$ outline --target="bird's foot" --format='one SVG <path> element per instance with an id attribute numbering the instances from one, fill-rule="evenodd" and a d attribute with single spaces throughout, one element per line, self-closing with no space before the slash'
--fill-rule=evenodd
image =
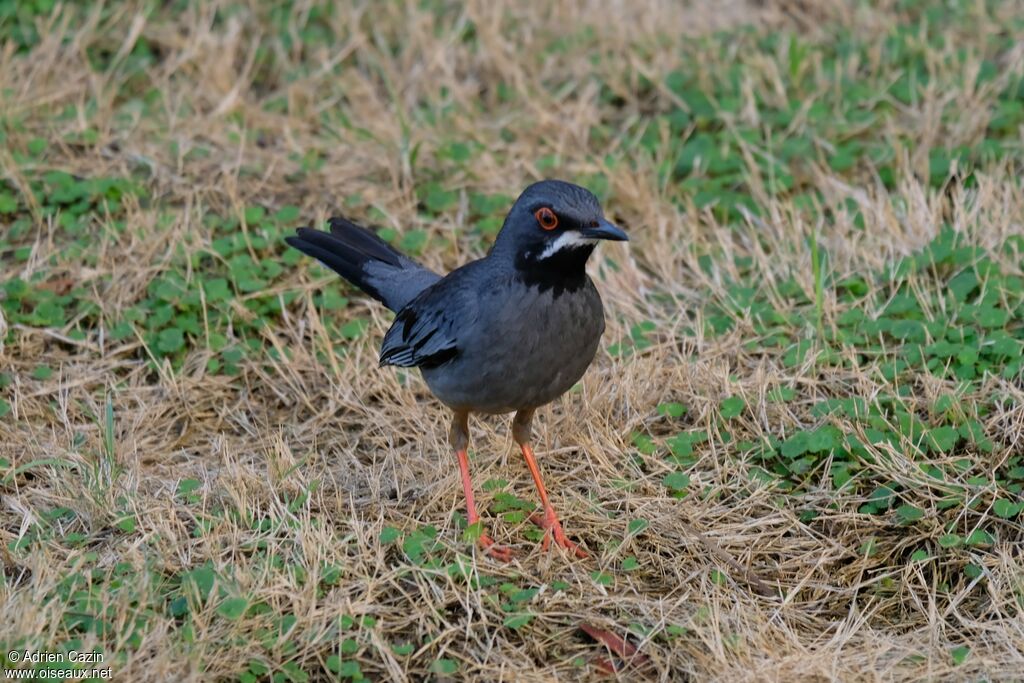
<path id="1" fill-rule="evenodd" d="M 498 544 L 491 538 L 485 534 L 480 536 L 479 543 L 485 554 L 493 558 L 502 562 L 511 562 L 514 557 L 514 553 L 509 547 Z"/>
<path id="2" fill-rule="evenodd" d="M 569 551 L 579 558 L 586 558 L 590 556 L 585 551 L 567 537 L 553 509 L 548 509 L 542 514 L 535 514 L 530 517 L 531 522 L 546 531 L 541 544 L 542 550 L 547 550 L 553 537 L 555 544 Z"/>

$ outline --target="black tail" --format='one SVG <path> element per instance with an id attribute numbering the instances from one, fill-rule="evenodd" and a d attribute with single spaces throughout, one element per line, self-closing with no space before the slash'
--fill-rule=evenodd
<path id="1" fill-rule="evenodd" d="M 284 238 L 289 245 L 315 258 L 369 295 L 396 311 L 425 287 L 438 279 L 437 275 L 409 259 L 385 242 L 372 231 L 342 218 L 329 219 L 330 233 L 308 228 L 298 228 L 297 235 Z"/>

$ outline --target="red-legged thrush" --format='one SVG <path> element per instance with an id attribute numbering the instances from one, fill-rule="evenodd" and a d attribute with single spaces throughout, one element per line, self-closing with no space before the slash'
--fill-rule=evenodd
<path id="1" fill-rule="evenodd" d="M 315 258 L 398 314 L 381 345 L 380 364 L 419 368 L 431 392 L 454 412 L 449 439 L 458 459 L 470 525 L 478 522 L 467 458 L 469 413 L 475 412 L 497 414 L 515 412 L 512 429 L 540 495 L 544 513 L 533 520 L 546 530 L 542 548 L 554 542 L 583 558 L 587 554 L 566 537 L 548 497 L 530 442 L 532 418 L 537 408 L 551 402 L 573 386 L 591 364 L 604 329 L 603 303 L 584 267 L 599 240 L 629 240 L 626 233 L 605 219 L 597 197 L 579 185 L 546 179 L 529 186 L 514 203 L 490 252 L 442 277 L 404 255 L 369 230 L 340 217 L 329 220 L 330 233 L 302 227 L 286 243 Z M 479 542 L 492 556 L 508 560 L 512 554 L 483 533 Z"/>

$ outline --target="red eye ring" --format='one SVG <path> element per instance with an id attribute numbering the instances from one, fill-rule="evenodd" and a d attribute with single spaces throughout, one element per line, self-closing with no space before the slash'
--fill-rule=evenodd
<path id="1" fill-rule="evenodd" d="M 535 217 L 542 229 L 550 231 L 556 229 L 559 222 L 556 214 L 549 207 L 542 207 L 535 212 Z"/>

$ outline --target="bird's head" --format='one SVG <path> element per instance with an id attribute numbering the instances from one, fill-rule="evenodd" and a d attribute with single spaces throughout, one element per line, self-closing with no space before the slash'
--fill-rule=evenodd
<path id="1" fill-rule="evenodd" d="M 523 191 L 508 214 L 491 253 L 498 258 L 511 258 L 517 269 L 529 273 L 539 273 L 549 277 L 563 276 L 567 278 L 583 277 L 586 262 L 598 242 L 602 240 L 625 241 L 629 239 L 626 233 L 605 218 L 595 195 L 584 187 L 558 180 L 544 180 L 531 185 Z"/>

